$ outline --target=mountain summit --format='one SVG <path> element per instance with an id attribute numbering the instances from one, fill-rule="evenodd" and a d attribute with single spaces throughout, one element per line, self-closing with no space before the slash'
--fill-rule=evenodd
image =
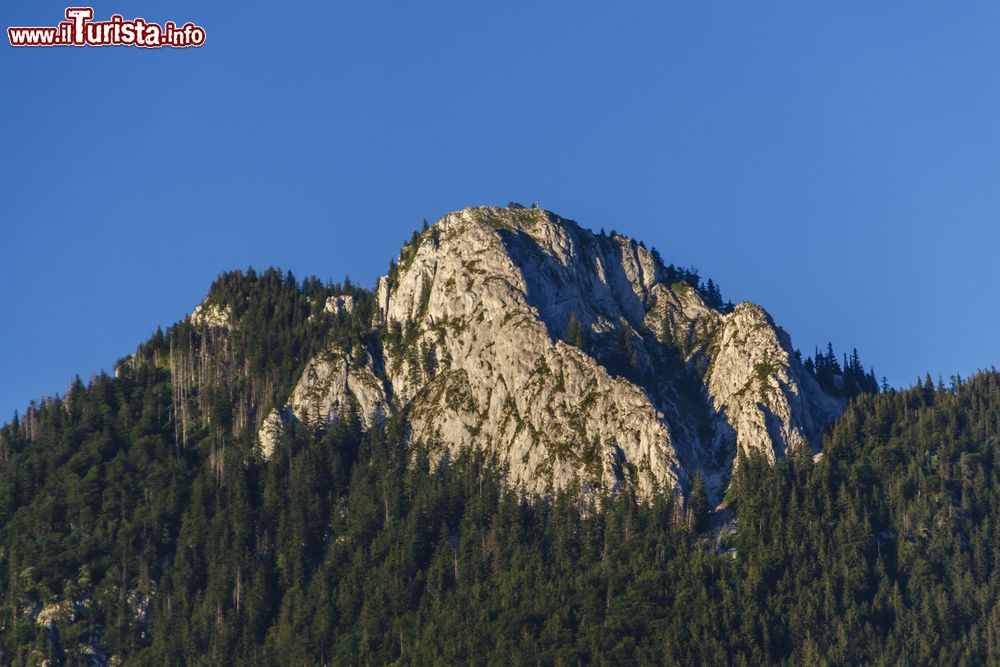
<path id="1" fill-rule="evenodd" d="M 71 383 L 65 395 L 33 403 L 0 429 L 0 657 L 2 664 L 546 664 L 592 662 L 638 664 L 998 663 L 998 548 L 1000 375 L 993 371 L 938 387 L 929 377 L 910 390 L 882 390 L 855 353 L 839 362 L 831 347 L 801 361 L 789 338 L 758 305 L 725 303 L 716 284 L 662 261 L 657 252 L 618 234 L 593 233 L 551 212 L 514 206 L 460 210 L 413 235 L 373 291 L 272 270 L 223 273 L 191 315 L 150 337 L 108 375 Z"/>
<path id="2" fill-rule="evenodd" d="M 597 234 L 549 211 L 511 206 L 470 208 L 450 214 L 413 237 L 378 284 L 372 326 L 385 331 L 378 344 L 345 349 L 334 341 L 308 362 L 284 409 L 269 413 L 259 434 L 262 454 L 269 456 L 282 429 L 291 421 L 329 424 L 354 409 L 368 426 L 390 414 L 404 414 L 412 437 L 444 458 L 470 446 L 494 453 L 509 467 L 509 481 L 533 493 L 574 484 L 611 491 L 630 483 L 646 498 L 656 491 L 687 490 L 700 473 L 712 498 L 721 498 L 741 453 L 760 452 L 771 461 L 794 449 L 817 449 L 823 427 L 845 409 L 844 400 L 826 394 L 799 361 L 788 336 L 757 304 L 709 305 L 691 274 L 664 264 L 658 253 L 625 236 Z M 326 309 L 348 309 L 342 299 Z"/>

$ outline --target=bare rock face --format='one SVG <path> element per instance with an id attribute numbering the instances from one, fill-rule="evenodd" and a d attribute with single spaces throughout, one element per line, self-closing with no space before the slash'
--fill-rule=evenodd
<path id="1" fill-rule="evenodd" d="M 745 454 L 755 451 L 763 453 L 771 462 L 794 449 L 801 448 L 817 449 L 822 430 L 828 421 L 844 410 L 844 403 L 824 394 L 812 377 L 803 371 L 793 354 L 790 339 L 784 331 L 777 327 L 763 309 L 753 304 L 743 303 L 725 318 L 718 334 L 713 342 L 714 352 L 707 380 L 708 392 L 717 415 L 717 432 L 724 434 L 729 426 L 734 432 L 739 450 Z"/>
<path id="2" fill-rule="evenodd" d="M 284 426 L 285 420 L 277 409 L 273 409 L 265 418 L 261 427 L 258 432 L 259 450 L 262 457 L 266 460 L 270 459 L 273 453 Z"/>
<path id="3" fill-rule="evenodd" d="M 50 632 L 56 628 L 57 623 L 71 622 L 74 616 L 72 603 L 64 601 L 65 602 L 55 602 L 44 605 L 38 613 L 35 619 L 36 623 Z"/>
<path id="4" fill-rule="evenodd" d="M 366 428 L 385 418 L 388 408 L 387 394 L 380 367 L 369 351 L 359 347 L 353 355 L 336 346 L 331 346 L 308 363 L 283 410 L 273 410 L 265 419 L 258 433 L 261 456 L 266 459 L 270 458 L 285 424 L 292 420 L 314 428 L 322 427 L 355 413 Z"/>
<path id="5" fill-rule="evenodd" d="M 574 480 L 611 489 L 628 478 L 645 494 L 674 488 L 683 474 L 663 414 L 640 387 L 611 373 L 585 352 L 558 339 L 574 311 L 580 323 L 595 330 L 612 326 L 623 316 L 638 322 L 643 314 L 642 291 L 655 281 L 655 265 L 650 256 L 614 239 L 597 244 L 593 235 L 540 210 L 502 209 L 470 209 L 446 217 L 402 253 L 397 274 L 381 281 L 378 298 L 386 325 L 407 332 L 400 350 L 386 350 L 387 370 L 398 404 L 408 406 L 413 437 L 448 451 L 471 445 L 495 450 L 510 466 L 511 481 L 533 492 L 564 486 Z"/>
<path id="6" fill-rule="evenodd" d="M 336 315 L 353 313 L 354 307 L 354 298 L 349 295 L 337 295 L 339 296 L 328 297 L 323 310 L 327 313 Z"/>
<path id="7" fill-rule="evenodd" d="M 230 326 L 231 318 L 231 313 L 229 307 L 221 307 L 216 304 L 201 303 L 195 308 L 190 317 L 192 324 L 220 328 Z"/>
<path id="8" fill-rule="evenodd" d="M 361 347 L 352 355 L 337 347 L 332 347 L 309 363 L 296 386 L 289 401 L 289 407 L 297 419 L 308 424 L 330 423 L 346 415 L 355 408 L 364 425 L 370 427 L 374 421 L 382 421 L 386 413 L 387 405 L 385 388 L 380 378 L 381 372 L 371 354 Z"/>
<path id="9" fill-rule="evenodd" d="M 444 457 L 468 446 L 493 451 L 508 465 L 511 483 L 538 494 L 578 482 L 586 488 L 613 490 L 623 484 L 634 485 L 641 496 L 687 489 L 697 472 L 717 499 L 727 486 L 738 452 L 759 451 L 772 460 L 796 448 L 817 447 L 823 426 L 845 406 L 824 393 L 798 363 L 789 338 L 758 305 L 741 304 L 728 314 L 707 306 L 696 290 L 678 281 L 656 253 L 626 237 L 593 233 L 549 212 L 537 209 L 482 207 L 449 214 L 404 248 L 389 274 L 378 281 L 376 327 L 385 327 L 387 343 L 379 350 L 331 350 L 309 363 L 285 408 L 288 418 L 274 412 L 260 432 L 265 451 L 287 418 L 316 424 L 340 418 L 348 405 L 354 405 L 367 426 L 391 411 L 405 411 L 413 440 L 425 443 Z"/>

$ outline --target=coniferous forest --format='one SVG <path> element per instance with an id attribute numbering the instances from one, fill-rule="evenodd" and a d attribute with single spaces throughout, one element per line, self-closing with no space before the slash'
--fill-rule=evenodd
<path id="1" fill-rule="evenodd" d="M 268 462 L 257 452 L 255 426 L 263 412 L 285 400 L 304 364 L 326 340 L 356 350 L 382 334 L 370 328 L 373 296 L 347 283 L 335 286 L 272 271 L 224 274 L 209 295 L 240 322 L 231 336 L 187 320 L 152 338 L 119 363 L 116 374 L 73 384 L 63 396 L 35 403 L 0 429 L 0 641 L 4 664 L 106 664 L 112 657 L 130 665 L 235 664 L 760 665 L 978 665 L 1000 663 L 1000 372 L 989 371 L 945 385 L 928 377 L 906 391 L 880 387 L 854 354 L 841 365 L 831 348 L 806 363 L 821 383 L 834 364 L 851 404 L 825 436 L 821 458 L 797 451 L 773 465 L 755 458 L 741 460 L 724 510 L 712 511 L 697 488 L 685 499 L 668 491 L 641 503 L 627 486 L 614 496 L 596 497 L 575 488 L 531 498 L 506 485 L 503 467 L 474 450 L 441 464 L 419 443 L 405 443 L 405 414 L 366 431 L 355 413 L 327 427 L 305 423 L 285 430 Z M 322 305 L 332 294 L 350 294 L 357 304 L 352 313 L 327 313 Z"/>

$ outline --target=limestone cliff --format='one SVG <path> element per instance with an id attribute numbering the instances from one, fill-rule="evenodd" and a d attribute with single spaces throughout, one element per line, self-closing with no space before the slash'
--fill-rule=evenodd
<path id="1" fill-rule="evenodd" d="M 449 214 L 405 246 L 389 274 L 378 281 L 375 326 L 384 329 L 382 350 L 328 351 L 308 364 L 283 413 L 270 415 L 261 431 L 262 448 L 268 452 L 281 425 L 291 418 L 312 423 L 335 420 L 350 402 L 368 425 L 391 410 L 406 414 L 413 439 L 422 441 L 443 456 L 465 447 L 480 447 L 496 453 L 509 465 L 511 482 L 535 493 L 574 483 L 611 490 L 626 482 L 643 494 L 687 488 L 697 471 L 705 477 L 711 493 L 718 499 L 729 480 L 737 451 L 759 451 L 772 460 L 797 447 L 817 447 L 824 424 L 843 409 L 843 403 L 825 394 L 798 363 L 789 338 L 758 305 L 742 304 L 727 313 L 707 306 L 695 288 L 677 281 L 656 253 L 627 237 L 594 233 L 552 213 L 537 209 L 482 207 Z"/>
<path id="2" fill-rule="evenodd" d="M 383 420 L 387 413 L 387 393 L 381 368 L 370 352 L 359 346 L 353 355 L 332 344 L 328 349 L 309 362 L 296 385 L 283 411 L 275 410 L 268 414 L 258 434 L 261 453 L 266 459 L 271 456 L 284 424 L 292 420 L 314 427 L 325 425 L 343 417 L 354 410 L 365 427 L 370 427 L 374 422 Z"/>

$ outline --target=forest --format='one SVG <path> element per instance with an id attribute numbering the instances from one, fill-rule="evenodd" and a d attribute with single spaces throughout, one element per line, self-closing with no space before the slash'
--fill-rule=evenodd
<path id="1" fill-rule="evenodd" d="M 1000 373 L 992 370 L 944 383 L 925 378 L 907 390 L 880 387 L 854 354 L 841 363 L 831 349 L 804 362 L 820 381 L 852 398 L 846 412 L 825 435 L 820 458 L 798 451 L 772 465 L 759 458 L 741 458 L 724 509 L 714 510 L 696 488 L 687 499 L 669 490 L 645 502 L 628 489 L 598 498 L 577 487 L 530 497 L 506 485 L 504 468 L 483 453 L 470 450 L 444 464 L 429 455 L 428 443 L 407 443 L 405 414 L 366 431 L 355 413 L 333 424 L 286 428 L 268 462 L 255 448 L 254 424 L 286 396 L 306 360 L 327 340 L 352 350 L 383 334 L 371 328 L 373 295 L 348 283 L 332 285 L 271 271 L 224 274 L 208 296 L 240 323 L 232 336 L 186 320 L 154 336 L 119 363 L 116 375 L 75 382 L 64 395 L 33 404 L 0 429 L 0 645 L 3 664 L 103 664 L 115 657 L 126 664 L 515 665 L 639 664 L 982 665 L 1000 661 Z M 322 305 L 333 294 L 351 294 L 358 304 L 351 313 L 328 313 Z"/>

